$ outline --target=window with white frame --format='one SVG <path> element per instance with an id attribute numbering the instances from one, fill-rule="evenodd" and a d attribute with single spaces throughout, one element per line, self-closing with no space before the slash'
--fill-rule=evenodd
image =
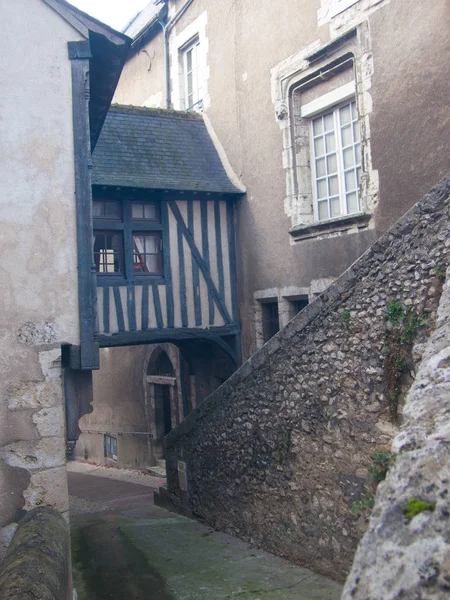
<path id="1" fill-rule="evenodd" d="M 198 110 L 203 108 L 203 82 L 202 63 L 200 54 L 201 50 L 199 38 L 196 38 L 181 50 L 182 58 L 183 75 L 184 83 L 184 104 L 186 110 Z"/>
<path id="2" fill-rule="evenodd" d="M 315 220 L 323 221 L 360 212 L 360 199 L 359 194 L 361 171 L 361 157 L 360 128 L 355 100 L 350 100 L 343 104 L 311 119 L 312 186 L 313 190 Z"/>

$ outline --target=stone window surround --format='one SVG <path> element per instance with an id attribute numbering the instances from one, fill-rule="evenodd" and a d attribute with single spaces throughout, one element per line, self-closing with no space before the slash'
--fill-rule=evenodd
<path id="1" fill-rule="evenodd" d="M 278 302 L 279 322 L 280 329 L 286 326 L 288 322 L 292 319 L 291 306 L 291 302 L 301 299 L 307 298 L 310 303 L 316 295 L 314 286 L 306 287 L 289 286 L 281 288 L 269 288 L 262 290 L 254 291 L 254 321 L 256 349 L 261 348 L 264 344 L 263 319 L 263 311 L 262 304 L 269 302 Z"/>
<path id="2" fill-rule="evenodd" d="M 203 73 L 200 69 L 198 58 L 201 53 L 201 46 L 198 36 L 193 37 L 188 43 L 179 50 L 182 63 L 184 107 L 188 110 L 201 110 L 203 101 Z M 189 73 L 191 73 L 192 88 L 189 93 L 189 84 L 188 79 Z M 191 70 L 189 72 L 188 57 L 191 52 Z M 189 102 L 189 95 L 192 95 L 193 99 Z"/>
<path id="3" fill-rule="evenodd" d="M 350 7 L 360 0 L 332 0 L 328 15 L 330 19 L 341 13 Z"/>
<path id="4" fill-rule="evenodd" d="M 207 19 L 207 11 L 204 11 L 193 21 L 178 33 L 176 25 L 170 40 L 171 79 L 172 99 L 174 110 L 185 110 L 184 72 L 182 50 L 197 38 L 200 44 L 199 62 L 203 76 L 203 110 L 210 106 L 210 97 L 208 93 L 209 68 L 208 63 L 208 39 L 206 35 Z"/>
<path id="5" fill-rule="evenodd" d="M 348 31 L 349 29 L 358 25 L 367 19 L 369 15 L 383 7 L 384 5 L 389 4 L 391 0 L 321 0 L 321 5 L 317 12 L 317 25 L 321 27 L 328 24 L 331 38 L 335 38 L 340 35 L 343 31 Z"/>
<path id="6" fill-rule="evenodd" d="M 283 145 L 283 164 L 286 174 L 286 183 L 285 212 L 291 219 L 291 244 L 304 239 L 328 237 L 357 232 L 362 228 L 373 227 L 373 222 L 370 217 L 378 201 L 378 172 L 373 170 L 370 147 L 370 131 L 369 116 L 372 110 L 370 91 L 373 65 L 368 24 L 366 20 L 360 25 L 329 43 L 321 46 L 319 42 L 315 42 L 273 68 L 271 72 L 272 95 L 276 116 L 282 133 Z M 361 126 L 363 174 L 361 184 L 361 212 L 355 215 L 341 217 L 327 221 L 314 222 L 311 177 L 309 140 L 310 134 L 310 119 L 302 119 L 299 103 L 294 103 L 294 93 L 303 84 L 313 81 L 316 75 L 320 81 L 321 74 L 334 69 L 338 72 L 345 67 L 354 69 L 355 94 Z M 314 101 L 325 110 L 326 96 L 329 96 L 329 107 L 333 106 L 335 99 L 332 92 Z"/>

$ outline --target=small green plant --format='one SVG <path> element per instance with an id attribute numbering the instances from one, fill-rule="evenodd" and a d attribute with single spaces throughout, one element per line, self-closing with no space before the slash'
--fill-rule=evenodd
<path id="1" fill-rule="evenodd" d="M 375 497 L 373 493 L 367 492 L 359 501 L 355 501 L 352 505 L 351 510 L 352 513 L 357 513 L 368 509 L 372 510 L 374 506 L 375 501 Z"/>
<path id="2" fill-rule="evenodd" d="M 386 329 L 385 338 L 386 357 L 384 367 L 388 401 L 391 414 L 394 420 L 397 420 L 398 404 L 401 393 L 401 377 L 406 372 L 411 355 L 413 344 L 421 327 L 428 325 L 428 316 L 425 314 L 418 314 L 412 306 L 405 307 L 398 299 L 393 299 L 387 305 L 386 312 L 384 317 L 392 326 Z"/>
<path id="3" fill-rule="evenodd" d="M 396 455 L 386 448 L 382 448 L 381 450 L 372 453 L 371 457 L 372 463 L 369 467 L 369 477 L 372 482 L 377 483 L 385 480 L 388 472 L 394 461 L 395 461 Z"/>
<path id="4" fill-rule="evenodd" d="M 361 499 L 353 503 L 351 508 L 351 512 L 354 513 L 360 512 L 364 510 L 373 508 L 375 500 L 375 493 L 379 483 L 385 480 L 388 472 L 395 460 L 396 455 L 386 448 L 382 448 L 371 454 L 372 463 L 369 467 L 369 483 L 371 487 Z"/>
<path id="5" fill-rule="evenodd" d="M 412 307 L 408 307 L 403 318 L 403 322 L 404 326 L 402 335 L 400 335 L 400 342 L 403 344 L 411 344 L 416 337 L 419 329 L 424 326 L 428 324 L 428 319 L 427 315 L 422 314 L 422 315 L 417 314 Z"/>
<path id="6" fill-rule="evenodd" d="M 408 519 L 412 519 L 415 516 L 425 511 L 434 511 L 436 504 L 419 500 L 415 498 L 410 498 L 408 501 L 406 506 L 403 510 L 404 517 Z"/>
<path id="7" fill-rule="evenodd" d="M 433 270 L 436 277 L 441 281 L 445 281 L 446 274 L 446 270 L 444 266 L 435 266 Z"/>
<path id="8" fill-rule="evenodd" d="M 397 299 L 393 299 L 388 303 L 386 312 L 385 316 L 385 320 L 390 322 L 394 325 L 398 324 L 405 316 L 405 310 L 401 303 Z"/>
<path id="9" fill-rule="evenodd" d="M 350 318 L 351 315 L 349 311 L 344 311 L 341 315 L 342 320 L 346 329 L 348 329 L 349 328 Z"/>
<path id="10" fill-rule="evenodd" d="M 392 358 L 392 366 L 394 370 L 398 373 L 400 373 L 407 365 L 407 361 L 405 356 L 401 355 L 393 355 Z"/>

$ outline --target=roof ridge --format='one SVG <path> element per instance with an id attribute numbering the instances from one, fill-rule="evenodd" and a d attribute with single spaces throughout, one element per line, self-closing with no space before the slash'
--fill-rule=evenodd
<path id="1" fill-rule="evenodd" d="M 158 108 L 154 108 L 131 105 L 112 104 L 108 112 L 112 112 L 124 114 L 129 114 L 154 117 L 182 119 L 194 121 L 203 121 L 203 116 L 199 113 L 188 111 L 181 111 L 170 109 Z"/>

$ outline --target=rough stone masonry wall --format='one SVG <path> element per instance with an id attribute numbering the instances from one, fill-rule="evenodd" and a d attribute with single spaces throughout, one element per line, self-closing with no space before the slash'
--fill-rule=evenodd
<path id="1" fill-rule="evenodd" d="M 380 485 L 369 528 L 360 545 L 343 594 L 343 600 L 392 600 L 396 598 L 444 599 L 450 596 L 450 509 L 449 505 L 450 485 L 450 271 L 449 267 L 439 309 L 437 326 L 427 344 L 417 376 L 408 396 L 404 412 L 405 422 L 393 445 L 394 452 L 398 453 L 386 481 Z M 404 513 L 410 503 L 417 501 L 428 503 L 431 510 L 420 510 L 421 506 L 416 502 L 417 515 L 407 518 Z"/>
<path id="2" fill-rule="evenodd" d="M 384 235 L 322 295 L 297 316 L 246 363 L 166 438 L 169 500 L 212 525 L 335 578 L 343 579 L 349 570 L 358 542 L 367 525 L 364 513 L 354 514 L 349 509 L 365 493 L 371 454 L 379 445 L 390 444 L 396 432 L 389 407 L 392 397 L 392 354 L 389 360 L 389 324 L 384 317 L 393 299 L 426 317 L 426 326 L 419 328 L 425 338 L 435 317 L 442 286 L 442 270 L 449 262 L 450 249 L 449 176 L 401 219 L 390 232 Z M 407 365 L 402 385 L 409 388 L 416 364 L 420 359 L 420 345 L 416 345 Z M 185 462 L 187 474 L 187 492 L 180 490 L 180 463 Z"/>

